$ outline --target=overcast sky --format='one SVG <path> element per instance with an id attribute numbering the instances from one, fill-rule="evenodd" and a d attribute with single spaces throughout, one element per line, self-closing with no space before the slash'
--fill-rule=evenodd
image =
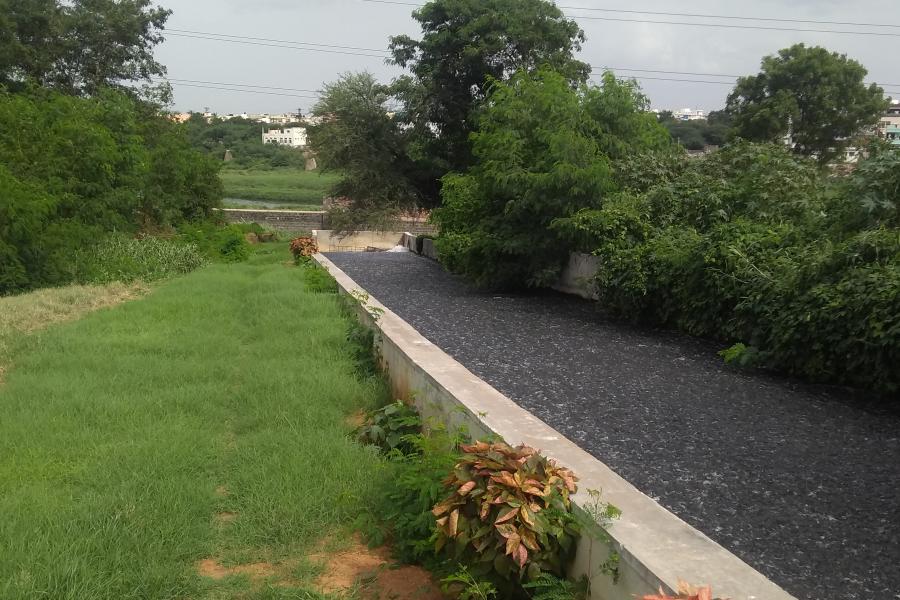
<path id="1" fill-rule="evenodd" d="M 756 73 L 761 58 L 793 43 L 804 42 L 848 54 L 869 68 L 870 79 L 900 93 L 900 67 L 897 60 L 900 43 L 900 22 L 896 0 L 698 0 L 675 3 L 670 0 L 568 0 L 557 2 L 562 6 L 844 22 L 896 25 L 883 27 L 729 20 L 564 9 L 580 24 L 588 39 L 579 58 L 597 67 L 734 75 Z M 315 100 L 302 90 L 316 90 L 342 72 L 368 70 L 387 83 L 402 72 L 379 57 L 271 47 L 272 42 L 260 40 L 254 45 L 178 37 L 171 32 L 157 50 L 157 58 L 167 66 L 169 77 L 211 87 L 242 83 L 273 88 L 262 94 L 175 85 L 175 109 L 184 111 L 210 109 L 217 113 L 308 111 Z M 417 36 L 419 30 L 410 15 L 414 7 L 352 0 L 158 0 L 161 5 L 174 11 L 166 28 L 318 44 L 385 50 L 389 36 L 404 33 Z M 721 108 L 731 86 L 701 83 L 639 79 L 655 108 Z M 708 23 L 789 28 L 873 31 L 888 35 L 847 35 L 823 33 L 687 26 L 587 19 L 582 17 Z M 645 77 L 722 81 L 721 77 L 623 71 L 619 73 Z"/>

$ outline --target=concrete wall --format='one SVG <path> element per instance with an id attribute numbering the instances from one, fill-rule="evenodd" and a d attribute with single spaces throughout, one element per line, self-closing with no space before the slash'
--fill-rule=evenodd
<path id="1" fill-rule="evenodd" d="M 388 250 L 400 244 L 404 232 L 388 232 L 362 231 L 347 235 L 339 235 L 332 231 L 326 230 L 313 230 L 313 236 L 317 242 L 320 253 L 321 252 L 362 251 L 372 248 L 379 250 Z"/>
<path id="2" fill-rule="evenodd" d="M 414 234 L 407 231 L 403 235 L 399 244 L 413 252 L 434 260 L 438 260 L 438 256 L 433 239 Z M 427 234 L 432 232 L 423 232 Z"/>
<path id="3" fill-rule="evenodd" d="M 588 490 L 601 490 L 603 499 L 621 509 L 623 514 L 608 530 L 613 542 L 609 545 L 587 532 L 581 538 L 572 572 L 575 578 L 586 575 L 592 579 L 591 596 L 592 600 L 634 600 L 635 596 L 655 592 L 660 586 L 671 592 L 681 579 L 696 584 L 712 584 L 715 595 L 738 600 L 797 600 L 732 554 L 664 509 L 598 460 L 466 369 L 375 299 L 369 297 L 365 304 L 355 303 L 360 322 L 374 329 L 376 346 L 396 397 L 410 399 L 425 416 L 439 419 L 451 427 L 465 426 L 474 438 L 500 438 L 513 445 L 524 444 L 540 449 L 543 453 L 570 468 L 579 476 L 579 491 L 572 500 L 581 509 L 591 501 Z M 365 294 L 364 290 L 320 253 L 314 260 L 333 275 L 343 293 Z M 611 549 L 620 554 L 618 585 L 596 570 L 606 559 Z"/>
<path id="4" fill-rule="evenodd" d="M 573 253 L 570 257 L 569 262 L 562 274 L 559 281 L 552 287 L 557 291 L 580 296 L 587 299 L 595 300 L 599 297 L 593 280 L 599 270 L 600 264 L 599 258 L 591 255 L 579 253 Z"/>
<path id="5" fill-rule="evenodd" d="M 317 211 L 260 210 L 254 209 L 220 209 L 227 221 L 231 223 L 257 223 L 266 228 L 290 234 L 306 232 L 325 228 L 325 212 Z"/>

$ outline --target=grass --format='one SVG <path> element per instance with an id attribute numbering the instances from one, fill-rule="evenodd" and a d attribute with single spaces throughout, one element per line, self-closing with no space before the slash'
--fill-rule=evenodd
<path id="1" fill-rule="evenodd" d="M 0 381 L 14 350 L 33 339 L 27 335 L 36 332 L 58 323 L 74 320 L 90 312 L 115 305 L 125 301 L 139 297 L 148 291 L 143 284 L 112 283 L 108 285 L 74 285 L 56 288 L 50 288 L 14 296 L 0 297 Z"/>
<path id="2" fill-rule="evenodd" d="M 305 283 L 305 270 L 283 264 L 290 257 L 285 244 L 263 246 L 246 264 L 210 266 L 157 286 L 148 296 L 33 334 L 35 341 L 17 355 L 0 393 L 0 598 L 107 599 L 243 598 L 247 599 L 317 597 L 308 580 L 316 570 L 303 560 L 324 538 L 345 539 L 348 526 L 369 507 L 383 463 L 372 452 L 351 441 L 345 416 L 383 400 L 381 384 L 357 377 L 345 320 L 334 294 L 312 292 Z M 265 562 L 281 574 L 262 581 L 238 574 L 218 581 L 198 575 L 197 564 L 208 558 L 227 568 Z"/>
<path id="3" fill-rule="evenodd" d="M 335 182 L 338 176 L 334 174 L 324 174 L 317 171 L 309 172 L 294 168 L 279 168 L 270 170 L 252 169 L 224 169 L 221 173 L 221 178 L 225 187 L 226 198 L 266 202 L 283 207 L 289 205 L 310 209 L 320 209 L 328 188 Z"/>

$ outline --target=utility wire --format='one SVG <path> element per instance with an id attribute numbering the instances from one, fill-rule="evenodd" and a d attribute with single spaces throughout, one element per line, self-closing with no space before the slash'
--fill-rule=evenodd
<path id="1" fill-rule="evenodd" d="M 257 41 L 274 42 L 287 44 L 320 47 L 347 50 L 357 50 L 362 51 L 388 53 L 389 51 L 385 49 L 381 49 L 351 46 L 305 42 L 298 41 L 235 35 L 221 33 L 175 29 L 165 29 L 164 33 L 169 32 L 180 34 L 189 34 L 207 36 L 213 36 Z"/>
<path id="2" fill-rule="evenodd" d="M 613 67 L 604 67 L 601 69 L 593 69 L 593 72 L 600 72 L 609 71 L 622 72 L 659 73 L 666 74 L 687 75 L 709 77 L 726 77 L 736 79 L 747 75 L 720 74 L 710 73 L 657 70 L 633 68 Z M 874 83 L 880 86 L 895 86 L 900 87 L 900 83 L 892 83 L 864 82 L 868 84 Z"/>
<path id="3" fill-rule="evenodd" d="M 871 36 L 900 37 L 900 33 L 855 31 L 845 30 L 798 28 L 779 27 L 758 25 L 745 25 L 718 23 L 707 23 L 676 21 L 662 21 L 646 19 L 635 19 L 581 15 L 567 15 L 573 18 L 613 22 L 625 22 L 651 24 L 705 27 L 733 29 L 779 31 L 790 32 L 800 32 Z M 365 2 L 383 4 L 421 7 L 423 4 L 393 0 L 361 0 Z M 641 11 L 633 11 L 640 14 L 652 14 Z M 574 8 L 560 6 L 560 8 Z"/>
<path id="4" fill-rule="evenodd" d="M 170 33 L 169 35 L 177 37 L 214 41 L 233 43 L 248 45 L 268 47 L 315 52 L 328 53 L 375 58 L 384 59 L 389 57 L 382 55 L 378 55 L 347 51 L 320 48 L 304 47 L 293 45 L 274 44 L 233 39 L 228 39 L 220 37 L 212 37 L 178 33 Z"/>
<path id="5" fill-rule="evenodd" d="M 174 87 L 188 87 L 195 88 L 216 90 L 236 92 L 253 93 L 265 95 L 312 99 L 318 99 L 318 97 L 314 96 L 291 94 L 273 92 L 261 90 L 241 89 L 231 88 L 227 87 L 211 86 L 196 84 L 173 82 Z"/>
<path id="6" fill-rule="evenodd" d="M 657 16 L 668 16 L 698 18 L 710 18 L 732 20 L 795 23 L 827 25 L 892 28 L 900 28 L 900 24 L 869 23 L 803 19 L 759 17 L 694 13 L 662 12 L 639 10 L 613 9 L 557 5 L 560 9 L 612 13 L 639 14 Z"/>
<path id="7" fill-rule="evenodd" d="M 314 90 L 293 88 L 248 84 L 211 81 L 195 80 L 167 77 L 163 79 L 173 82 L 215 85 L 220 85 L 238 87 L 255 88 L 271 90 L 303 92 L 307 92 L 315 94 L 321 94 L 321 90 Z"/>

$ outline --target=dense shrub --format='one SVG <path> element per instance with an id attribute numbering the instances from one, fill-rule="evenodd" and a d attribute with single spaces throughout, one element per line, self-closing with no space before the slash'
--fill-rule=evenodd
<path id="1" fill-rule="evenodd" d="M 103 284 L 117 281 L 129 283 L 137 280 L 148 282 L 190 272 L 202 266 L 205 260 L 196 245 L 153 237 L 138 239 L 119 234 L 109 236 L 87 249 L 76 252 L 73 258 L 73 280 L 80 283 Z"/>
<path id="2" fill-rule="evenodd" d="M 244 233 L 238 225 L 221 225 L 208 221 L 186 224 L 178 228 L 181 239 L 195 245 L 205 257 L 213 261 L 226 262 L 240 262 L 248 259 L 251 252 L 251 246 L 247 241 Z"/>
<path id="3" fill-rule="evenodd" d="M 133 233 L 141 229 L 155 230 L 209 215 L 222 195 L 215 164 L 189 148 L 180 128 L 160 115 L 153 106 L 141 103 L 121 92 L 101 91 L 89 98 L 66 96 L 40 88 L 13 94 L 0 91 L 0 215 L 0 294 L 42 285 L 65 283 L 72 273 L 71 256 L 112 230 Z"/>
<path id="4" fill-rule="evenodd" d="M 524 446 L 515 448 L 502 443 L 479 442 L 462 448 L 464 455 L 444 481 L 450 494 L 434 507 L 433 513 L 437 518 L 437 548 L 449 546 L 453 555 L 470 565 L 474 574 L 481 575 L 493 574 L 513 581 L 534 580 L 544 574 L 563 575 L 568 561 L 574 554 L 575 544 L 580 533 L 580 525 L 573 513 L 569 496 L 576 491 L 576 477 L 572 472 L 555 464 L 535 450 Z"/>
<path id="5" fill-rule="evenodd" d="M 554 227 L 573 249 L 593 253 L 601 260 L 596 282 L 602 304 L 623 316 L 675 327 L 693 334 L 739 344 L 724 354 L 729 361 L 770 366 L 817 381 L 852 384 L 890 393 L 900 387 L 900 250 L 900 232 L 897 227 L 896 205 L 900 172 L 900 153 L 885 153 L 863 163 L 855 174 L 845 180 L 828 178 L 811 162 L 793 156 L 778 146 L 739 143 L 687 166 L 680 174 L 641 193 L 611 195 L 600 208 L 583 210 L 570 218 L 556 220 Z"/>

